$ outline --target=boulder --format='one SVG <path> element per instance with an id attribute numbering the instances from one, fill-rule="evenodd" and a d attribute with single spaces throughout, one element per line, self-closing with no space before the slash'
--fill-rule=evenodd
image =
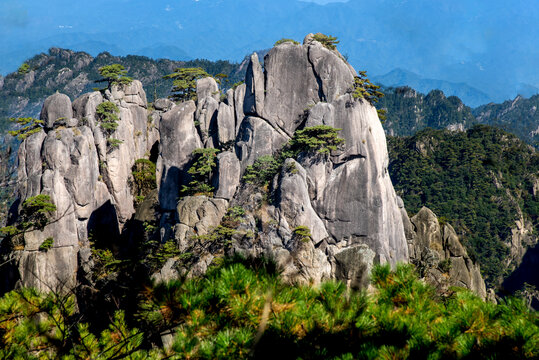
<path id="1" fill-rule="evenodd" d="M 207 78 L 198 79 L 196 82 L 196 88 L 197 98 L 199 101 L 209 97 L 213 98 L 215 101 L 219 101 L 219 96 L 220 96 L 218 84 L 213 77 L 205 77 Z"/>
<path id="2" fill-rule="evenodd" d="M 169 99 L 165 98 L 159 98 L 161 99 L 157 99 L 153 104 L 154 108 L 159 111 L 163 111 L 165 112 L 169 110 L 175 105 L 174 102 Z"/>
<path id="3" fill-rule="evenodd" d="M 56 121 L 60 119 L 69 119 L 73 118 L 73 111 L 71 101 L 67 95 L 59 93 L 55 93 L 47 98 L 45 101 L 41 112 L 40 119 L 44 121 L 45 129 L 49 130 L 53 128 Z"/>
<path id="4" fill-rule="evenodd" d="M 360 244 L 360 245 L 347 248 L 335 254 L 335 278 L 344 282 L 352 289 L 362 289 L 367 288 L 370 282 L 370 275 L 375 261 L 375 252 L 371 250 L 366 244 Z"/>
<path id="5" fill-rule="evenodd" d="M 429 282 L 439 290 L 443 292 L 448 290 L 450 286 L 464 287 L 474 292 L 484 300 L 487 295 L 485 284 L 480 272 L 480 267 L 471 260 L 452 226 L 448 224 L 440 225 L 438 218 L 430 209 L 423 207 L 411 220 L 414 230 L 410 252 L 412 261 Z M 406 213 L 402 216 L 407 218 Z"/>
<path id="6" fill-rule="evenodd" d="M 193 235 L 204 235 L 208 233 L 218 226 L 226 212 L 228 208 L 228 201 L 223 199 L 209 198 L 206 196 L 190 196 L 182 198 L 178 203 L 176 210 L 176 223 L 175 236 L 180 248 L 187 248 L 189 237 Z"/>

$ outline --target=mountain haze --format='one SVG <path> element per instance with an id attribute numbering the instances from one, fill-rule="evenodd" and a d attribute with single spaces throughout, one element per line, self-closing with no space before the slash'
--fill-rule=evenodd
<path id="1" fill-rule="evenodd" d="M 539 11 L 533 0 L 475 2 L 459 0 L 450 3 L 415 0 L 402 2 L 388 1 L 365 2 L 354 0 L 323 5 L 299 1 L 285 1 L 209 0 L 172 2 L 163 0 L 148 2 L 139 0 L 107 2 L 103 0 L 78 3 L 75 9 L 65 0 L 55 2 L 54 6 L 49 3 L 30 0 L 19 2 L 9 0 L 1 6 L 4 20 L 0 26 L 1 35 L 0 54 L 4 61 L 0 66 L 2 74 L 12 71 L 27 57 L 53 46 L 89 51 L 94 57 L 99 52 L 108 51 L 115 55 L 133 54 L 160 44 L 177 47 L 175 53 L 152 50 L 151 56 L 187 56 L 191 58 L 226 59 L 238 61 L 253 49 L 268 48 L 277 40 L 283 37 L 301 40 L 305 33 L 319 31 L 337 36 L 342 42 L 341 52 L 348 55 L 350 63 L 373 74 L 384 74 L 398 67 L 420 74 L 424 79 L 437 79 L 454 83 L 465 83 L 487 94 L 492 102 L 515 97 L 520 90 L 539 87 L 539 76 L 534 69 L 539 61 L 539 51 L 535 45 L 539 36 L 537 24 Z M 43 12 L 51 15 L 43 18 Z"/>

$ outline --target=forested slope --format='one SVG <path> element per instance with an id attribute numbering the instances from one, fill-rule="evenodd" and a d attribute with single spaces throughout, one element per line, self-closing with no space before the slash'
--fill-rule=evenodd
<path id="1" fill-rule="evenodd" d="M 478 259 L 487 283 L 494 286 L 518 264 L 523 254 L 523 249 L 537 241 L 537 226 L 539 211 L 538 189 L 539 185 L 539 156 L 535 150 L 515 136 L 493 127 L 478 125 L 465 132 L 426 129 L 411 137 L 390 137 L 388 143 L 390 155 L 390 174 L 397 192 L 402 196 L 407 210 L 414 215 L 423 206 L 427 206 L 454 226 L 463 238 L 471 253 Z"/>

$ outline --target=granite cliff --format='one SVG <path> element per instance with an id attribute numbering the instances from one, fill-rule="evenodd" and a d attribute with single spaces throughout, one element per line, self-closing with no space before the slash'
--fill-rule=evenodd
<path id="1" fill-rule="evenodd" d="M 302 45 L 286 42 L 276 46 L 266 55 L 263 69 L 256 54 L 251 55 L 244 84 L 221 95 L 213 77 L 197 80 L 196 99 L 175 103 L 167 99 L 159 99 L 149 106 L 141 82 L 135 81 L 126 86 L 112 86 L 106 91 L 85 94 L 71 102 L 68 96 L 57 93 L 47 98 L 42 110 L 43 129 L 27 138 L 19 148 L 18 201 L 13 208 L 13 222 L 25 200 L 39 194 L 47 194 L 57 208 L 44 230 L 26 231 L 20 244 L 4 254 L 11 267 L 4 281 L 7 288 L 20 284 L 45 290 L 76 287 L 80 283 L 95 285 L 92 275 L 96 260 L 92 248 L 98 244 L 119 253 L 135 245 L 144 225 L 155 224 L 155 236 L 160 244 L 173 243 L 176 252 L 151 276 L 156 280 L 199 275 L 225 256 L 236 255 L 272 257 L 289 281 L 316 284 L 325 279 L 340 279 L 355 288 L 367 286 L 370 267 L 376 263 L 406 262 L 422 253 L 423 239 L 439 236 L 426 234 L 420 223 L 431 219 L 414 218 L 415 230 L 411 230 L 402 202 L 396 195 L 388 173 L 388 156 L 385 136 L 375 108 L 366 100 L 352 96 L 357 73 L 337 51 L 324 46 L 309 34 Z M 337 128 L 345 144 L 332 152 L 301 151 L 280 163 L 268 184 L 261 186 L 245 181 L 244 175 L 263 157 L 278 156 L 298 131 L 318 126 Z M 484 284 L 475 266 L 467 259 L 457 238 L 444 227 L 440 242 L 440 260 L 452 257 L 463 259 L 467 275 L 459 274 L 459 284 L 474 289 L 484 297 Z M 192 168 L 196 149 L 218 149 L 210 181 L 214 191 L 187 196 L 182 190 L 193 178 Z M 133 167 L 137 159 L 147 159 L 156 164 L 156 189 L 141 200 L 133 192 Z M 118 126 L 112 133 L 106 134 L 96 109 L 105 102 L 113 103 L 118 109 Z M 44 251 L 39 248 L 47 238 L 53 238 L 53 245 Z"/>

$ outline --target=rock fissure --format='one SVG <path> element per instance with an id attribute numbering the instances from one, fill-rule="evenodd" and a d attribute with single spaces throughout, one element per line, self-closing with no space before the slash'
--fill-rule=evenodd
<path id="1" fill-rule="evenodd" d="M 318 95 L 319 101 L 323 102 L 327 102 L 327 98 L 323 90 L 323 82 L 320 76 L 317 72 L 315 68 L 315 66 L 311 58 L 311 53 L 310 49 L 311 47 L 309 45 L 308 49 L 307 58 L 312 70 L 314 76 L 318 85 Z"/>

